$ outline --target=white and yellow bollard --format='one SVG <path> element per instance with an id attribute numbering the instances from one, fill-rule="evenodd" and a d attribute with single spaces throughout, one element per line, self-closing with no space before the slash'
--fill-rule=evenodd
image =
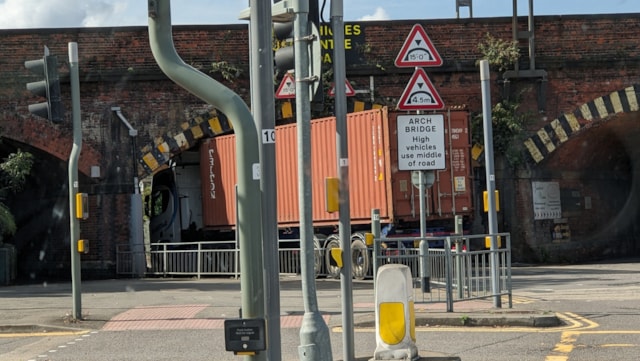
<path id="1" fill-rule="evenodd" d="M 420 359 L 415 342 L 415 320 L 412 277 L 409 267 L 399 264 L 388 264 L 379 268 L 376 279 L 375 292 L 375 298 L 376 336 L 377 346 L 372 360 L 416 360 Z"/>

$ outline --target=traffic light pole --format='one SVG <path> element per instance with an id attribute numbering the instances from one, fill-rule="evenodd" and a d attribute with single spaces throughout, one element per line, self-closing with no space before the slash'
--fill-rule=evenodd
<path id="1" fill-rule="evenodd" d="M 299 197 L 301 262 L 302 288 L 305 312 L 300 331 L 300 341 L 299 352 L 300 360 L 332 360 L 332 354 L 328 327 L 318 310 L 315 280 L 314 257 L 314 243 L 312 207 L 311 166 L 311 127 L 310 123 L 311 113 L 310 96 L 313 81 L 310 77 L 309 64 L 309 47 L 311 39 L 308 24 L 309 0 L 293 0 L 293 6 L 295 15 L 294 26 L 294 46 L 296 89 L 296 113 L 298 148 L 298 181 Z"/>
<path id="2" fill-rule="evenodd" d="M 77 43 L 71 41 L 68 45 L 71 86 L 72 114 L 73 118 L 73 145 L 70 156 L 68 168 L 69 182 L 70 228 L 70 238 L 72 285 L 73 311 L 73 317 L 76 321 L 82 319 L 81 302 L 81 265 L 80 254 L 77 247 L 80 234 L 79 220 L 76 216 L 76 195 L 79 189 L 78 176 L 78 162 L 82 145 L 82 133 L 81 122 L 78 55 Z"/>
<path id="3" fill-rule="evenodd" d="M 260 154 L 261 174 L 260 183 L 262 198 L 262 242 L 264 269 L 265 298 L 267 336 L 267 359 L 271 361 L 277 361 L 281 359 L 280 297 L 277 216 L 276 162 L 275 151 L 275 105 L 273 81 L 272 24 L 271 5 L 270 1 L 258 0 L 250 0 L 250 23 L 251 107 L 261 141 Z"/>
<path id="4" fill-rule="evenodd" d="M 346 69 L 343 12 L 343 0 L 331 0 L 331 26 L 333 34 L 334 52 L 334 75 L 336 130 L 337 169 L 340 181 L 339 190 L 339 235 L 342 252 L 343 264 L 341 271 L 342 315 L 343 323 L 343 360 L 355 360 L 352 281 L 351 231 L 350 218 L 349 174 L 348 137 L 346 119 L 347 110 L 346 101 Z"/>

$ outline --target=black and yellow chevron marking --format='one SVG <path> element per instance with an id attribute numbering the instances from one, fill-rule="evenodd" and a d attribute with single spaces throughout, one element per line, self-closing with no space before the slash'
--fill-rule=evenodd
<path id="1" fill-rule="evenodd" d="M 348 108 L 347 112 L 352 113 L 375 109 L 380 109 L 384 106 L 379 104 L 359 101 L 357 100 L 353 100 L 355 101 L 348 102 Z"/>
<path id="2" fill-rule="evenodd" d="M 295 102 L 287 100 L 281 103 L 280 107 L 276 110 L 276 123 L 289 123 L 295 121 Z M 347 106 L 347 112 L 352 113 L 375 109 L 380 109 L 385 106 L 383 105 L 369 102 L 365 102 L 357 100 L 348 99 Z"/>
<path id="3" fill-rule="evenodd" d="M 195 117 L 182 125 L 183 131 L 175 135 L 171 136 L 166 135 L 156 140 L 155 144 L 146 146 L 141 150 L 138 161 L 142 167 L 143 173 L 138 175 L 142 178 L 153 173 L 161 168 L 171 157 L 195 146 L 200 139 L 209 138 L 228 133 L 233 130 L 232 124 L 223 113 L 213 110 L 209 112 Z M 292 121 L 295 115 L 294 109 L 296 105 L 289 101 L 284 101 L 277 111 L 276 117 L 279 121 L 288 119 Z M 348 111 L 349 113 L 382 108 L 382 105 L 363 102 L 355 100 L 348 103 Z"/>
<path id="4" fill-rule="evenodd" d="M 579 122 L 579 118 L 591 122 L 598 119 L 602 119 L 615 114 L 636 111 L 640 110 L 639 106 L 640 96 L 640 83 L 598 98 L 584 104 L 571 113 L 564 114 L 550 122 L 525 141 L 524 144 L 533 160 L 538 163 L 545 159 L 548 155 L 557 149 L 561 144 L 565 142 L 575 133 L 581 130 L 584 126 Z"/>
<path id="5" fill-rule="evenodd" d="M 233 129 L 232 124 L 225 115 L 214 110 L 210 112 L 197 116 L 190 121 L 183 124 L 183 131 L 173 136 L 166 136 L 159 138 L 153 146 L 147 146 L 142 150 L 138 160 L 144 171 L 143 177 L 154 172 L 169 160 L 173 156 L 196 145 L 197 141 L 204 138 L 209 138 L 230 132 Z"/>

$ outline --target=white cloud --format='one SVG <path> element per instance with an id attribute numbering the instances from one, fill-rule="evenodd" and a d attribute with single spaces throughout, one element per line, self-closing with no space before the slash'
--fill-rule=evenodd
<path id="1" fill-rule="evenodd" d="M 92 27 L 110 26 L 119 25 L 127 25 L 122 23 L 123 16 L 127 13 L 128 5 L 127 1 L 106 2 L 104 1 L 90 1 L 85 5 L 86 11 L 82 24 L 83 26 Z M 142 14 L 146 15 L 146 12 Z"/>
<path id="2" fill-rule="evenodd" d="M 5 0 L 0 2 L 0 28 L 51 28 L 97 26 L 112 26 L 122 22 L 121 16 L 125 13 L 127 1 L 122 0 L 116 1 L 92 0 Z"/>
<path id="3" fill-rule="evenodd" d="M 386 20 L 390 20 L 390 17 L 386 11 L 381 7 L 377 7 L 373 15 L 365 15 L 358 20 L 363 21 L 367 21 Z"/>

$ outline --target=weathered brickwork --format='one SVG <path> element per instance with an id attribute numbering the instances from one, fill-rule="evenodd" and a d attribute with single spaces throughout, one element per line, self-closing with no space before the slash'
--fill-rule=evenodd
<path id="1" fill-rule="evenodd" d="M 0 30 L 0 83 L 0 115 L 3 137 L 33 146 L 66 162 L 72 143 L 70 122 L 57 126 L 28 115 L 27 105 L 36 101 L 25 88 L 25 83 L 34 79 L 24 68 L 23 61 L 42 57 L 44 44 L 58 57 L 67 120 L 71 120 L 70 87 L 68 73 L 67 42 L 78 42 L 82 101 L 83 145 L 79 168 L 83 175 L 81 187 L 91 193 L 93 218 L 83 223 L 82 232 L 92 239 L 92 253 L 86 257 L 100 268 L 111 268 L 115 259 L 116 245 L 128 243 L 128 210 L 134 167 L 133 152 L 139 156 L 193 125 L 197 115 L 212 109 L 203 102 L 172 83 L 161 73 L 152 56 L 146 27 L 109 28 L 17 30 Z M 522 93 L 522 109 L 533 113 L 528 129 L 536 131 L 559 115 L 573 111 L 581 105 L 609 93 L 640 83 L 640 14 L 535 17 L 535 68 L 547 71 L 544 113 L 538 113 L 537 79 L 512 81 L 511 94 Z M 443 67 L 425 69 L 447 107 L 466 104 L 473 114 L 481 112 L 481 98 L 479 72 L 476 62 L 481 56 L 477 47 L 487 33 L 507 41 L 512 35 L 511 18 L 420 21 L 444 61 Z M 243 25 L 210 26 L 174 26 L 173 31 L 176 49 L 184 61 L 219 80 L 249 102 L 249 60 L 247 27 Z M 395 106 L 414 69 L 398 69 L 392 63 L 415 21 L 360 22 L 365 41 L 360 47 L 362 62 L 348 64 L 347 76 L 357 90 L 374 89 L 373 103 Z M 531 213 L 531 182 L 526 178 L 514 180 L 514 218 Z M 514 226 L 517 237 L 524 237 L 533 246 L 549 241 L 540 233 L 547 225 Z M 222 61 L 241 70 L 241 74 L 230 81 L 211 71 L 213 63 Z M 138 132 L 135 150 L 126 128 L 110 109 L 119 106 L 125 116 Z M 493 72 L 492 99 L 501 100 L 503 90 L 500 74 Z M 91 166 L 100 166 L 101 178 L 89 179 Z M 371 102 L 371 94 L 359 94 L 357 99 Z M 528 68 L 528 59 L 525 55 L 520 63 L 522 69 Z M 519 20 L 521 30 L 526 30 L 526 17 Z M 58 239 L 60 252 L 66 252 L 65 243 Z M 142 174 L 142 167 L 138 164 L 135 171 Z"/>

